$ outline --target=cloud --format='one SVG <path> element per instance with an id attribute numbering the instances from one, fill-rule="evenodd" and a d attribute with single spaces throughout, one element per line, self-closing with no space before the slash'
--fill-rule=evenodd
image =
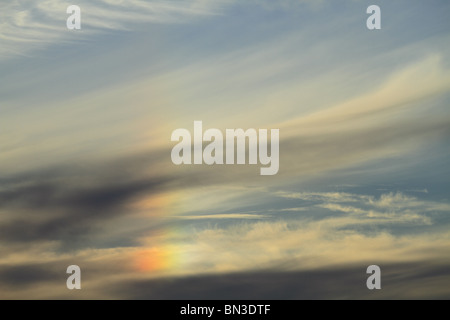
<path id="1" fill-rule="evenodd" d="M 254 214 L 234 213 L 228 213 L 227 214 L 223 214 L 201 215 L 196 215 L 178 216 L 174 216 L 174 218 L 189 220 L 193 220 L 212 219 L 264 219 L 269 218 L 265 215 Z"/>
<path id="2" fill-rule="evenodd" d="M 67 7 L 73 4 L 73 1 L 63 0 L 25 1 L 13 0 L 3 4 L 0 14 L 1 27 L 0 32 L 0 58 L 29 54 L 33 50 L 47 46 L 57 42 L 66 42 L 73 38 L 66 28 L 66 20 L 69 16 L 66 12 Z M 224 3 L 223 1 L 204 1 L 200 0 L 190 1 L 180 1 L 176 0 L 166 1 L 153 1 L 133 0 L 119 1 L 111 0 L 95 1 L 95 2 L 83 0 L 76 3 L 81 9 L 82 19 L 82 35 L 93 34 L 107 30 L 127 30 L 139 23 L 180 23 L 187 22 L 195 18 L 216 14 L 218 10 Z"/>
<path id="3" fill-rule="evenodd" d="M 398 283 L 384 297 L 414 297 L 412 286 L 418 284 L 424 297 L 448 296 L 447 274 L 449 238 L 444 216 L 450 211 L 446 201 L 429 200 L 433 192 L 412 198 L 406 191 L 379 195 L 332 192 L 276 192 L 293 181 L 301 183 L 337 170 L 392 157 L 408 158 L 409 152 L 437 141 L 447 142 L 450 131 L 446 100 L 450 87 L 446 36 L 440 36 L 406 45 L 384 48 L 383 53 L 372 52 L 367 33 L 356 34 L 340 29 L 348 38 L 336 36 L 336 30 L 326 24 L 319 30 L 312 27 L 296 29 L 287 24 L 278 29 L 270 13 L 268 22 L 245 29 L 231 17 L 218 26 L 209 23 L 195 44 L 155 40 L 149 44 L 138 37 L 132 43 L 142 50 L 141 60 L 130 58 L 128 48 L 101 49 L 92 60 L 52 61 L 30 71 L 25 63 L 22 76 L 14 71 L 3 86 L 1 153 L 0 200 L 0 283 L 9 289 L 1 297 L 110 297 L 186 297 L 187 292 L 199 297 L 227 296 L 262 297 L 371 297 L 364 286 L 365 274 L 355 281 L 354 274 L 373 262 L 392 266 L 391 281 L 397 280 L 394 268 L 400 268 L 414 284 Z M 66 1 L 39 1 L 9 1 L 0 12 L 0 57 L 25 55 L 59 42 L 86 39 L 112 31 L 138 29 L 149 23 L 186 23 L 220 13 L 224 1 L 81 1 L 83 30 L 70 34 L 65 27 Z M 174 166 L 170 161 L 170 132 L 179 127 L 189 127 L 199 118 L 210 128 L 260 127 L 281 129 L 280 174 L 266 179 L 260 176 L 256 166 Z M 88 290 L 76 295 L 65 290 L 65 266 L 76 263 L 82 266 Z M 150 55 L 153 45 L 170 58 L 170 67 Z M 363 284 L 365 296 L 356 291 L 342 293 L 341 278 L 356 288 Z M 140 69 L 135 80 L 122 75 L 131 68 Z M 378 163 L 372 168 L 382 179 L 386 169 Z M 156 260 L 177 257 L 175 267 Z M 284 1 L 283 11 L 301 2 Z M 347 21 L 347 17 L 336 14 L 335 22 Z M 193 280 L 198 279 L 198 291 L 192 293 Z M 237 22 L 256 21 L 242 15 Z M 244 290 L 245 278 L 254 290 Z M 432 285 L 435 281 L 443 284 L 433 291 Z M 297 30 L 286 37 L 286 29 Z M 15 62 L 5 71 L 17 69 Z M 271 1 L 267 8 L 277 9 Z"/>
<path id="4" fill-rule="evenodd" d="M 288 121 L 280 126 L 286 128 L 285 135 L 288 128 L 294 129 L 296 134 L 330 133 L 343 131 L 351 125 L 352 130 L 360 130 L 369 127 L 380 126 L 375 120 L 387 113 L 392 114 L 394 110 L 412 109 L 414 102 L 446 92 L 450 91 L 450 70 L 445 67 L 442 55 L 434 54 L 411 64 L 403 69 L 395 72 L 385 79 L 380 87 L 372 89 L 370 92 L 323 110 L 318 111 L 302 117 Z"/>
<path id="5" fill-rule="evenodd" d="M 311 269 L 323 267 L 329 265 L 339 265 L 347 263 L 378 262 L 395 261 L 400 262 L 437 257 L 446 257 L 445 247 L 449 245 L 449 233 L 444 233 L 395 236 L 385 231 L 379 231 L 372 235 L 366 235 L 364 231 L 359 231 L 355 226 L 367 221 L 352 217 L 335 217 L 312 222 L 305 219 L 293 221 L 245 223 L 228 227 L 200 230 L 191 241 L 187 241 L 182 245 L 183 251 L 188 252 L 193 259 L 192 264 L 187 267 L 185 272 L 192 270 L 205 273 L 216 272 L 232 272 L 265 268 L 276 268 Z M 214 256 L 214 252 L 222 253 Z"/>
<path id="6" fill-rule="evenodd" d="M 100 296 L 106 299 L 111 296 L 103 290 L 97 290 L 109 282 L 124 279 L 134 274 L 130 260 L 136 249 L 125 248 L 103 249 L 99 250 L 87 249 L 73 253 L 61 253 L 45 250 L 42 246 L 38 252 L 25 247 L 10 256 L 6 259 L 2 259 L 0 263 L 0 282 L 4 289 L 0 294 L 0 299 L 73 299 L 80 298 L 94 299 Z M 68 266 L 75 264 L 80 266 L 82 273 L 82 292 L 71 291 L 66 288 L 66 282 L 68 275 L 66 271 Z"/>
<path id="7" fill-rule="evenodd" d="M 298 270 L 321 268 L 330 265 L 342 265 L 347 263 L 404 262 L 419 260 L 446 258 L 445 249 L 450 243 L 449 231 L 439 229 L 439 222 L 450 210 L 450 206 L 444 202 L 422 200 L 399 193 L 384 194 L 379 197 L 346 193 L 286 193 L 278 192 L 277 195 L 285 198 L 301 200 L 302 210 L 291 210 L 292 208 L 281 207 L 277 211 L 284 214 L 280 215 L 271 210 L 260 209 L 263 216 L 270 212 L 271 219 L 260 221 L 241 221 L 231 224 L 197 227 L 192 234 L 184 237 L 182 242 L 173 242 L 180 252 L 184 252 L 189 258 L 180 270 L 173 270 L 174 274 L 209 273 L 219 273 L 236 272 L 265 269 L 293 269 Z M 142 240 L 142 246 L 151 245 L 152 241 Z M 286 209 L 290 211 L 291 216 L 285 216 Z M 403 228 L 403 232 L 397 233 L 398 228 Z M 385 205 L 391 202 L 392 208 Z M 220 252 L 220 256 L 213 253 Z M 291 205 L 292 201 L 285 204 Z"/>
<path id="8" fill-rule="evenodd" d="M 308 67 L 309 62 L 316 63 L 342 44 L 339 40 L 313 43 L 310 49 L 296 57 L 297 46 L 314 33 L 302 32 L 298 35 L 291 35 L 218 54 L 157 73 L 149 72 L 147 77 L 119 86 L 93 92 L 76 98 L 39 106 L 17 116 L 6 118 L 5 128 L 14 132 L 20 122 L 21 130 L 11 140 L 5 141 L 4 164 L 10 170 L 42 164 L 49 165 L 79 157 L 97 156 L 101 152 L 120 152 L 124 149 L 133 152 L 138 148 L 142 149 L 157 141 L 162 155 L 170 153 L 170 135 L 172 130 L 181 127 L 190 127 L 195 119 L 204 119 L 205 126 L 218 128 L 235 127 L 253 127 L 280 128 L 280 177 L 306 175 L 340 168 L 378 159 L 401 156 L 432 142 L 449 136 L 450 118 L 441 112 L 431 112 L 426 118 L 421 115 L 435 99 L 442 99 L 449 90 L 450 80 L 445 53 L 434 50 L 418 59 L 405 59 L 403 68 L 393 69 L 386 67 L 404 57 L 404 51 L 416 51 L 423 43 L 403 47 L 400 52 L 392 50 L 377 62 L 382 65 L 383 72 L 376 73 L 373 80 L 371 72 L 364 70 L 363 74 L 353 62 L 333 65 L 329 62 L 318 74 L 314 74 L 315 68 Z M 233 181 L 253 179 L 254 173 L 249 167 L 241 168 L 220 167 L 215 166 L 217 181 Z M 364 89 L 341 85 L 341 78 L 352 79 L 364 78 Z M 176 168 L 179 175 L 202 174 L 204 166 L 193 168 Z M 45 154 L 52 152 L 53 157 L 35 157 L 36 153 Z M 291 74 L 299 68 L 307 75 Z M 32 163 L 23 160 L 32 156 L 37 159 Z M 67 148 L 67 141 L 73 142 L 73 148 Z M 362 64 L 367 61 L 358 57 L 358 63 Z M 43 120 L 36 123 L 36 116 Z M 327 95 L 322 93 L 327 86 Z M 133 106 L 125 110 L 124 105 Z"/>
<path id="9" fill-rule="evenodd" d="M 25 286 L 35 286 L 58 278 L 58 273 L 54 272 L 53 270 L 49 270 L 47 266 L 43 265 L 37 265 L 27 264 L 25 265 L 15 265 L 7 267 L 0 267 L 0 278 L 3 285 L 9 286 L 15 288 L 19 288 Z"/>
<path id="10" fill-rule="evenodd" d="M 387 223 L 408 223 L 429 225 L 432 224 L 432 218 L 438 214 L 450 211 L 450 205 L 446 203 L 435 201 L 420 200 L 415 197 L 408 196 L 400 192 L 381 194 L 378 198 L 370 195 L 354 194 L 342 192 L 304 192 L 300 193 L 276 192 L 276 195 L 286 198 L 307 201 L 315 206 L 337 212 L 351 214 L 355 217 L 366 218 L 370 220 L 364 220 L 364 223 L 371 223 L 371 225 L 382 222 Z"/>
<path id="11" fill-rule="evenodd" d="M 189 276 L 185 277 L 148 279 L 131 275 L 117 277 L 113 268 L 102 269 L 88 268 L 83 268 L 82 290 L 70 291 L 65 288 L 66 275 L 63 262 L 58 270 L 53 264 L 22 266 L 15 268 L 0 268 L 0 281 L 5 289 L 0 294 L 1 299 L 152 299 L 198 299 L 202 300 L 213 299 L 249 299 L 253 300 L 276 299 L 296 300 L 301 299 L 446 299 L 450 297 L 449 284 L 449 268 L 440 261 L 418 261 L 406 263 L 388 263 L 380 264 L 382 275 L 382 290 L 371 291 L 366 288 L 366 264 L 351 264 L 335 267 L 321 268 L 313 270 L 291 271 L 262 270 L 258 271 Z M 27 271 L 25 275 L 19 271 Z"/>
<path id="12" fill-rule="evenodd" d="M 90 234 L 109 221 L 133 211 L 130 206 L 138 199 L 159 194 L 167 188 L 172 179 L 168 175 L 140 177 L 143 168 L 137 165 L 142 160 L 138 157 L 126 163 L 130 167 L 125 172 L 118 169 L 125 163 L 122 161 L 112 161 L 107 165 L 90 167 L 86 169 L 81 169 L 67 166 L 60 170 L 37 171 L 3 178 L 0 194 L 0 208 L 3 212 L 3 218 L 0 223 L 0 240 L 8 242 L 21 242 L 59 240 L 63 246 L 76 246 L 80 245 L 76 240 L 81 235 Z"/>
<path id="13" fill-rule="evenodd" d="M 368 290 L 366 286 L 367 274 L 365 273 L 367 265 L 362 264 L 312 270 L 283 272 L 278 272 L 272 270 L 186 277 L 171 279 L 134 280 L 115 283 L 110 286 L 110 290 L 118 295 L 127 292 L 126 297 L 130 299 L 187 299 L 227 299 L 235 300 L 244 299 L 248 300 L 281 299 L 288 300 L 311 299 L 446 299 L 450 297 L 449 283 L 450 276 L 449 269 L 440 263 L 417 261 L 413 263 L 389 263 L 381 265 L 382 275 L 382 290 Z"/>
<path id="14" fill-rule="evenodd" d="M 206 240 L 214 242 L 202 243 L 203 249 L 209 256 L 208 262 L 213 265 L 219 260 L 235 263 L 233 253 L 238 253 L 243 269 L 238 269 L 204 273 L 204 268 L 180 273 L 175 277 L 159 272 L 137 272 L 133 265 L 134 255 L 143 255 L 142 250 L 134 248 L 87 250 L 75 254 L 36 256 L 39 260 L 5 265 L 0 263 L 0 282 L 4 289 L 0 294 L 1 299 L 184 299 L 188 297 L 195 299 L 426 299 L 449 298 L 448 238 L 436 234 L 434 238 L 418 236 L 399 238 L 382 236 L 367 238 L 348 235 L 345 242 L 338 236 L 324 233 L 317 235 L 325 239 L 320 246 L 316 245 L 307 229 L 259 225 L 247 229 L 246 233 L 236 233 L 229 229 L 228 238 L 223 234 L 218 237 L 202 235 L 198 240 Z M 74 263 L 82 268 L 82 290 L 75 292 L 65 289 L 66 267 Z M 372 292 L 366 289 L 366 267 L 372 264 L 380 265 L 382 272 L 382 290 Z M 278 261 L 281 249 L 295 251 Z M 272 255 L 272 264 L 267 263 L 260 258 L 263 254 Z M 255 245 L 255 239 L 263 240 L 264 250 Z M 257 268 L 245 269 L 250 262 L 257 264 Z M 214 247 L 216 251 L 210 252 L 206 249 Z M 296 255 L 300 250 L 307 254 Z M 32 257 L 28 251 L 28 260 Z M 193 252 L 184 252 L 189 256 Z M 292 236 L 297 233 L 297 240 Z M 220 245 L 219 240 L 226 242 Z"/>

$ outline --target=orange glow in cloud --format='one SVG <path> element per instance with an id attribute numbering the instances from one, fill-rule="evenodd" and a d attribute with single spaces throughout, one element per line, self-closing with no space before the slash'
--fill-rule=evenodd
<path id="1" fill-rule="evenodd" d="M 169 248 L 160 247 L 158 248 L 153 248 L 138 250 L 135 254 L 134 264 L 137 270 L 141 272 L 147 272 L 167 270 L 173 266 L 173 255 L 169 249 Z"/>
<path id="2" fill-rule="evenodd" d="M 165 226 L 161 229 L 155 230 L 149 235 L 140 239 L 143 246 L 132 252 L 131 263 L 134 270 L 147 273 L 168 274 L 175 272 L 181 268 L 181 263 L 186 260 L 186 256 L 176 243 L 177 239 L 183 235 L 183 230 L 178 227 Z M 160 219 L 169 218 L 181 210 L 182 212 L 184 192 L 166 192 L 151 195 L 140 199 L 131 204 L 132 208 L 138 211 L 140 215 L 154 219 Z"/>
<path id="3" fill-rule="evenodd" d="M 154 234 L 148 238 L 141 239 L 144 243 L 142 248 L 133 253 L 133 257 L 132 259 L 135 269 L 141 272 L 165 272 L 170 270 L 174 265 L 175 254 L 172 247 L 168 245 L 166 241 L 170 240 L 173 233 L 169 228 L 160 230 L 159 234 Z M 170 216 L 173 204 L 176 199 L 176 195 L 173 193 L 162 193 L 141 199 L 133 204 L 133 207 L 146 216 L 150 216 L 154 218 Z"/>

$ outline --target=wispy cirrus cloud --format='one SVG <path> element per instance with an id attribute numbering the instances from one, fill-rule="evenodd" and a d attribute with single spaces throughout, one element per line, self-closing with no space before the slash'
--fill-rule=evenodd
<path id="1" fill-rule="evenodd" d="M 265 215 L 256 214 L 236 213 L 228 213 L 226 214 L 222 214 L 200 215 L 195 215 L 177 216 L 173 217 L 175 218 L 188 220 L 192 220 L 213 219 L 264 219 L 269 218 Z"/>
<path id="2" fill-rule="evenodd" d="M 329 265 L 341 265 L 374 262 L 382 263 L 386 261 L 396 262 L 419 261 L 438 257 L 441 262 L 449 260 L 445 251 L 450 242 L 448 231 L 439 228 L 440 221 L 450 212 L 450 204 L 443 202 L 416 198 L 399 192 L 387 193 L 377 196 L 344 192 L 304 192 L 298 193 L 276 192 L 275 195 L 289 200 L 276 210 L 261 208 L 258 213 L 269 218 L 257 221 L 241 219 L 235 223 L 223 225 L 201 225 L 181 242 L 174 239 L 173 245 L 176 251 L 186 253 L 191 259 L 184 265 L 182 270 L 173 270 L 178 274 L 189 275 L 193 269 L 205 273 L 222 273 L 266 269 L 283 270 L 287 269 L 300 270 L 319 268 Z M 153 244 L 153 239 L 142 238 L 141 242 L 144 246 Z M 297 200 L 302 207 L 294 208 L 289 206 Z M 261 190 L 263 197 L 268 197 L 268 191 Z M 397 233 L 397 228 L 403 228 L 403 233 Z M 218 250 L 221 254 L 215 255 Z"/>
<path id="3" fill-rule="evenodd" d="M 10 57 L 18 55 L 27 55 L 33 50 L 42 48 L 56 42 L 65 42 L 73 40 L 79 35 L 90 35 L 109 30 L 130 30 L 140 23 L 184 23 L 196 18 L 218 13 L 220 8 L 224 5 L 226 1 L 204 1 L 200 0 L 188 1 L 171 0 L 167 1 L 153 1 L 133 0 L 117 1 L 113 0 L 91 1 L 82 0 L 77 2 L 66 0 L 52 0 L 36 1 L 28 0 L 22 1 L 14 0 L 3 4 L 0 13 L 0 58 Z M 68 32 L 66 25 L 66 20 L 69 16 L 66 12 L 67 7 L 74 4 L 78 5 L 82 11 L 82 28 L 76 36 Z"/>
<path id="4" fill-rule="evenodd" d="M 355 220 L 353 224 L 377 223 L 384 224 L 407 224 L 432 225 L 432 216 L 450 212 L 450 206 L 448 203 L 429 200 L 425 200 L 406 195 L 400 192 L 393 193 L 393 192 L 382 194 L 378 197 L 370 195 L 346 193 L 347 192 L 304 192 L 300 193 L 278 192 L 276 194 L 284 198 L 296 199 L 307 202 L 311 206 L 320 207 L 335 212 L 339 212 L 351 215 Z M 358 218 L 361 221 L 357 222 Z"/>

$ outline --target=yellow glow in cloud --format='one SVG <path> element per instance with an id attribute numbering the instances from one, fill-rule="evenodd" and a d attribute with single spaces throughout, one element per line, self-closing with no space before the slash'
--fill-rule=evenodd
<path id="1" fill-rule="evenodd" d="M 157 247 L 146 249 L 139 250 L 134 253 L 134 261 L 133 263 L 136 269 L 141 272 L 148 272 L 165 270 L 169 269 L 174 266 L 174 262 L 175 258 L 170 247 L 166 246 Z"/>

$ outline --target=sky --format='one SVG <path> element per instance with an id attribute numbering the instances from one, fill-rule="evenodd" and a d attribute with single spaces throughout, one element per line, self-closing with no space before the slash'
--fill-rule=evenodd
<path id="1" fill-rule="evenodd" d="M 450 112 L 450 2 L 443 0 L 416 1 L 313 0 L 158 0 L 72 0 L 0 0 L 0 299 L 450 299 L 450 168 L 449 164 Z M 280 129 L 279 173 L 262 177 L 258 165 L 173 165 L 171 133 L 181 127 L 193 132 L 194 121 L 202 121 L 205 128 Z M 366 286 L 368 265 L 380 265 L 382 290 L 369 290 Z M 81 30 L 68 30 L 66 7 L 75 4 L 81 8 Z M 374 4 L 381 8 L 381 30 L 367 30 L 367 7 Z M 67 290 L 68 265 L 80 266 L 82 290 Z"/>

